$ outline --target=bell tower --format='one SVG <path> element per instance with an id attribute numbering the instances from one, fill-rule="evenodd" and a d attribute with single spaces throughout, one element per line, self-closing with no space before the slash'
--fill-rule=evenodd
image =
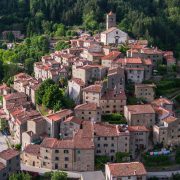
<path id="1" fill-rule="evenodd" d="M 116 14 L 114 14 L 111 10 L 110 13 L 109 12 L 106 16 L 106 30 L 107 30 L 112 27 L 116 27 Z"/>

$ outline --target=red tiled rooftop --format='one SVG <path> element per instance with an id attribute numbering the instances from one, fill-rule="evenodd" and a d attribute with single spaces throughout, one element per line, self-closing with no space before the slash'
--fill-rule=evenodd
<path id="1" fill-rule="evenodd" d="M 115 90 L 110 90 L 112 91 L 107 91 L 106 94 L 105 92 L 101 98 L 101 100 L 126 100 L 127 98 L 125 92 L 123 91 L 116 92 Z"/>
<path id="2" fill-rule="evenodd" d="M 8 149 L 6 150 L 5 150 L 1 152 L 0 153 L 0 158 L 4 159 L 5 160 L 9 160 L 19 155 L 19 152 L 13 149 Z"/>
<path id="3" fill-rule="evenodd" d="M 150 104 L 144 104 L 142 105 L 129 105 L 127 106 L 128 110 L 128 112 L 129 110 L 131 114 L 152 114 L 153 113 L 154 115 L 155 112 L 153 108 Z"/>
<path id="4" fill-rule="evenodd" d="M 113 176 L 117 177 L 117 176 L 121 177 L 134 176 L 142 176 L 147 174 L 146 170 L 143 164 L 139 162 L 132 162 L 130 163 L 116 163 L 108 164 L 108 166 L 110 170 L 110 172 L 112 175 Z"/>
<path id="5" fill-rule="evenodd" d="M 135 84 L 135 87 L 140 88 L 155 88 L 157 86 L 154 84 Z"/>
<path id="6" fill-rule="evenodd" d="M 25 147 L 24 152 L 30 154 L 37 156 L 41 155 L 40 154 L 40 145 L 30 144 L 29 145 Z"/>
<path id="7" fill-rule="evenodd" d="M 145 65 L 152 65 L 152 60 L 150 59 L 144 59 L 143 61 Z"/>
<path id="8" fill-rule="evenodd" d="M 9 100 L 16 99 L 28 97 L 27 96 L 25 93 L 21 92 L 16 92 L 18 93 L 12 93 L 4 96 L 5 100 Z"/>
<path id="9" fill-rule="evenodd" d="M 142 59 L 140 58 L 126 58 L 124 59 L 126 64 L 142 64 Z"/>
<path id="10" fill-rule="evenodd" d="M 102 57 L 102 60 L 116 60 L 119 56 L 121 53 L 122 52 L 117 51 L 113 51 L 111 52 L 107 55 Z"/>
<path id="11" fill-rule="evenodd" d="M 161 106 L 165 104 L 169 105 L 173 105 L 173 102 L 170 100 L 166 98 L 160 98 L 153 100 L 151 103 L 151 104 L 159 106 Z"/>
<path id="12" fill-rule="evenodd" d="M 83 79 L 77 78 L 73 78 L 69 81 L 73 81 L 77 84 L 81 86 L 85 86 L 85 83 L 81 80 Z"/>
<path id="13" fill-rule="evenodd" d="M 149 130 L 144 126 L 128 126 L 128 130 L 131 132 L 148 132 Z"/>
<path id="14" fill-rule="evenodd" d="M 63 118 L 72 114 L 72 111 L 68 109 L 63 109 L 65 110 L 62 110 L 53 114 L 46 116 L 49 120 L 53 121 L 57 121 L 62 119 Z"/>
<path id="15" fill-rule="evenodd" d="M 78 110 L 84 110 L 87 111 L 85 110 L 90 111 L 96 111 L 97 109 L 98 108 L 96 103 L 86 103 L 78 105 L 73 109 Z"/>
<path id="16" fill-rule="evenodd" d="M 80 124 L 84 121 L 74 116 L 71 116 L 67 118 L 64 122 L 73 122 L 80 125 Z"/>
<path id="17" fill-rule="evenodd" d="M 99 85 L 95 84 L 97 85 L 91 85 L 83 89 L 84 90 L 82 91 L 89 92 L 101 93 L 102 87 L 103 86 Z"/>
<path id="18" fill-rule="evenodd" d="M 115 125 L 101 123 L 98 123 L 94 124 L 94 132 L 95 136 L 99 136 L 106 137 L 111 136 L 109 137 L 114 136 L 119 136 L 119 132 L 117 126 Z"/>
<path id="19" fill-rule="evenodd" d="M 176 121 L 177 119 L 177 118 L 173 116 L 168 116 L 170 117 L 166 117 L 166 118 L 162 120 L 167 123 L 168 123 L 168 124 Z"/>

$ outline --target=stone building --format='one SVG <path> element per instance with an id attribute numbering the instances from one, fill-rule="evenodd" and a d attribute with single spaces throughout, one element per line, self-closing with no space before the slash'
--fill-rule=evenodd
<path id="1" fill-rule="evenodd" d="M 105 45 L 118 44 L 122 44 L 127 42 L 128 40 L 128 34 L 119 29 L 115 27 L 112 27 L 107 30 L 101 33 L 101 43 L 103 43 Z"/>
<path id="2" fill-rule="evenodd" d="M 141 98 L 148 102 L 150 102 L 154 100 L 155 94 L 155 90 L 153 90 L 157 87 L 156 86 L 155 84 L 135 84 L 135 94 L 136 98 Z"/>
<path id="3" fill-rule="evenodd" d="M 177 118 L 172 116 L 168 116 L 170 117 L 165 118 L 162 120 L 157 124 L 153 126 L 153 140 L 155 144 L 160 143 L 161 143 L 165 146 L 178 145 L 180 144 L 180 131 L 179 133 L 180 125 L 180 119 Z"/>
<path id="4" fill-rule="evenodd" d="M 154 110 L 150 104 L 144 104 L 142 105 L 128 105 L 124 107 L 124 116 L 125 116 L 129 126 L 144 126 L 148 128 L 152 128 L 153 126 L 156 122 L 155 116 L 155 112 Z"/>
<path id="5" fill-rule="evenodd" d="M 132 158 L 135 158 L 135 156 L 139 151 L 147 149 L 149 144 L 149 136 L 150 130 L 148 129 L 144 126 L 128 126 L 128 129 L 130 133 L 130 151 Z"/>
<path id="6" fill-rule="evenodd" d="M 0 179 L 3 180 L 7 180 L 9 176 L 10 175 L 14 173 L 15 173 L 19 172 L 21 168 L 20 167 L 20 156 L 19 152 L 13 149 L 7 149 L 5 150 L 0 152 Z"/>
<path id="7" fill-rule="evenodd" d="M 147 178 L 147 174 L 146 170 L 144 166 L 141 162 L 132 162 L 128 163 L 109 163 L 105 165 L 105 170 L 106 180 L 128 180 L 126 179 L 135 180 L 146 180 Z"/>
<path id="8" fill-rule="evenodd" d="M 98 107 L 96 103 L 83 103 L 85 104 L 81 104 L 77 106 L 74 108 L 75 116 L 83 120 L 88 120 L 96 122 L 100 122 L 101 121 L 101 117 L 102 111 L 100 107 Z"/>
<path id="9" fill-rule="evenodd" d="M 106 30 L 107 30 L 112 27 L 116 27 L 116 13 L 115 15 L 112 11 L 110 12 L 106 15 Z"/>

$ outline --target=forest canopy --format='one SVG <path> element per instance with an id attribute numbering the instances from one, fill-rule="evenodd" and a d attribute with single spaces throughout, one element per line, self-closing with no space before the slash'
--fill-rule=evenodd
<path id="1" fill-rule="evenodd" d="M 56 24 L 64 24 L 65 26 L 84 25 L 91 30 L 101 30 L 104 26 L 105 18 L 105 14 L 111 10 L 117 14 L 117 22 L 119 27 L 123 30 L 129 33 L 132 37 L 141 38 L 145 38 L 149 40 L 151 44 L 156 45 L 163 49 L 173 50 L 177 53 L 180 49 L 180 0 L 112 0 L 41 0 L 1 0 L 0 3 L 1 10 L 0 11 L 0 27 L 1 31 L 6 30 L 21 30 L 25 34 L 29 36 L 36 34 L 46 34 L 56 30 L 57 34 L 63 32 L 59 30 Z M 93 18 L 92 23 L 88 21 L 92 19 Z"/>

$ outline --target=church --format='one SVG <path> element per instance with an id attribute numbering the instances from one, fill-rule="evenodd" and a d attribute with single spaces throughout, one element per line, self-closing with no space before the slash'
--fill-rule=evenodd
<path id="1" fill-rule="evenodd" d="M 116 27 L 116 14 L 115 14 L 111 12 L 108 15 L 107 13 L 106 20 L 106 31 L 105 31 L 101 33 L 101 42 L 105 45 L 106 45 L 117 44 L 115 45 L 126 43 L 128 40 L 128 34 L 122 31 Z"/>

